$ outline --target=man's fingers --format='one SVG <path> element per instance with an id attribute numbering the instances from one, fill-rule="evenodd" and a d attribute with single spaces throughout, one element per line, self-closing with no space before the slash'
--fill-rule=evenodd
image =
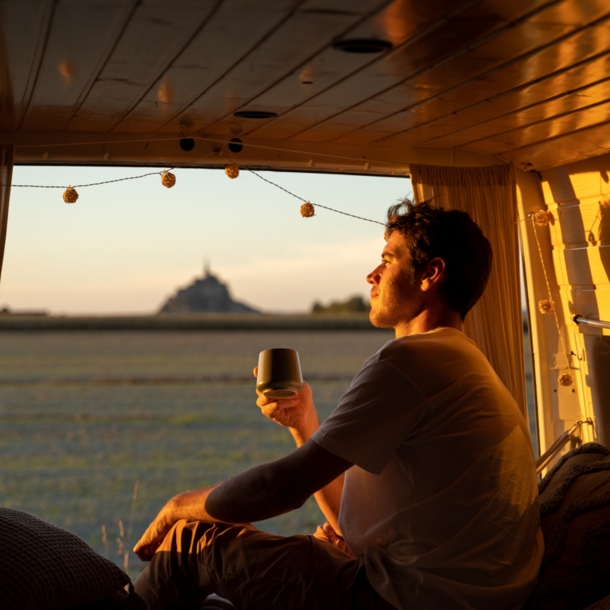
<path id="1" fill-rule="evenodd" d="M 141 559 L 146 561 L 151 559 L 154 554 L 161 544 L 166 535 L 171 529 L 173 522 L 161 516 L 163 514 L 163 510 L 149 526 L 135 546 L 133 550 Z"/>
<path id="2" fill-rule="evenodd" d="M 151 559 L 161 544 L 167 532 L 168 531 L 160 531 L 154 522 L 147 530 L 141 538 L 135 545 L 133 550 L 140 559 L 147 561 Z"/>
<path id="3" fill-rule="evenodd" d="M 272 403 L 272 404 L 261 407 L 262 414 L 269 418 L 273 419 L 282 409 L 280 408 L 279 407 L 277 403 Z"/>
<path id="4" fill-rule="evenodd" d="M 134 551 L 140 560 L 145 561 L 150 561 L 154 555 L 157 547 L 152 547 L 148 546 L 146 547 L 142 547 L 137 550 L 134 547 Z"/>
<path id="5" fill-rule="evenodd" d="M 133 550 L 134 552 L 140 560 L 145 561 L 150 561 L 150 558 L 151 560 L 153 554 L 149 552 L 149 551 L 147 547 L 139 547 L 136 545 Z"/>
<path id="6" fill-rule="evenodd" d="M 257 377 L 258 375 L 258 366 L 257 366 L 253 369 L 253 373 L 254 377 Z"/>
<path id="7" fill-rule="evenodd" d="M 281 399 L 274 398 L 270 398 L 264 395 L 265 394 L 258 393 L 259 395 L 256 404 L 261 408 L 273 404 L 278 404 L 282 408 L 290 408 L 298 406 L 299 402 L 298 397 Z"/>
<path id="8" fill-rule="evenodd" d="M 133 548 L 134 553 L 143 561 L 150 561 L 155 552 L 159 545 L 159 542 L 154 546 L 147 542 L 143 542 L 142 538 Z"/>
<path id="9" fill-rule="evenodd" d="M 276 401 L 269 403 L 261 403 L 257 402 L 257 406 L 260 408 L 262 413 L 267 417 L 275 420 L 277 416 L 283 412 L 289 412 L 292 408 L 296 407 L 296 404 L 286 404 L 286 401 Z"/>

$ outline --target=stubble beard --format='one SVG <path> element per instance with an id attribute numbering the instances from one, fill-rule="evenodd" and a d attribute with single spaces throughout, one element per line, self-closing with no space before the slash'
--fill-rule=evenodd
<path id="1" fill-rule="evenodd" d="M 375 311 L 376 310 L 372 307 L 369 313 L 369 319 L 372 325 L 378 328 L 394 328 L 394 325 L 391 321 L 384 317 L 383 312 Z"/>

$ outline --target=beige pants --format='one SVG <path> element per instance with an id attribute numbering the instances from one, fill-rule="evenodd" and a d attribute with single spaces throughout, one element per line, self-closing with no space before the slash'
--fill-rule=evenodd
<path id="1" fill-rule="evenodd" d="M 136 591 L 148 601 L 151 610 L 196 607 L 208 594 L 215 593 L 232 601 L 240 610 L 392 610 L 392 606 L 377 594 L 368 581 L 361 562 L 355 558 L 340 544 L 333 544 L 319 528 L 315 535 L 276 536 L 261 531 L 252 526 L 240 526 L 183 520 L 174 525 L 149 565 L 135 583 Z"/>

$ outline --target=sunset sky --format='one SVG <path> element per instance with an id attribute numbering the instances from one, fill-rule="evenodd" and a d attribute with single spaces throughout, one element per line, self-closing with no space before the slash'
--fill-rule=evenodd
<path id="1" fill-rule="evenodd" d="M 16 309 L 45 309 L 54 314 L 154 313 L 168 296 L 202 273 L 204 260 L 208 258 L 213 272 L 230 284 L 233 297 L 265 311 L 284 312 L 307 312 L 314 300 L 343 299 L 354 294 L 369 295 L 364 276 L 378 263 L 383 245 L 383 227 L 317 208 L 315 218 L 305 219 L 299 215 L 299 201 L 244 170 L 236 180 L 229 180 L 221 170 L 176 169 L 177 184 L 170 190 L 161 185 L 159 176 L 78 189 L 80 196 L 75 205 L 64 204 L 61 189 L 12 188 L 8 232 L 0 289 L 0 305 Z M 389 205 L 411 194 L 409 179 L 266 172 L 261 174 L 307 200 L 382 222 Z M 13 171 L 13 184 L 76 185 L 150 173 L 150 168 L 17 167 Z"/>

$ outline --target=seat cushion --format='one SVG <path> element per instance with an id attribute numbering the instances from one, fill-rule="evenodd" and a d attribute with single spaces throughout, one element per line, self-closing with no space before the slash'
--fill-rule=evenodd
<path id="1" fill-rule="evenodd" d="M 100 600 L 116 592 L 130 582 L 128 575 L 112 562 L 99 555 L 82 540 L 73 534 L 22 511 L 0 507 L 0 607 L 6 610 L 56 610 L 82 605 Z"/>
<path id="2" fill-rule="evenodd" d="M 538 582 L 527 606 L 527 610 L 582 610 L 610 594 L 610 450 L 596 443 L 588 443 L 566 454 L 544 478 L 540 483 L 541 521 L 545 542 L 545 551 Z"/>

